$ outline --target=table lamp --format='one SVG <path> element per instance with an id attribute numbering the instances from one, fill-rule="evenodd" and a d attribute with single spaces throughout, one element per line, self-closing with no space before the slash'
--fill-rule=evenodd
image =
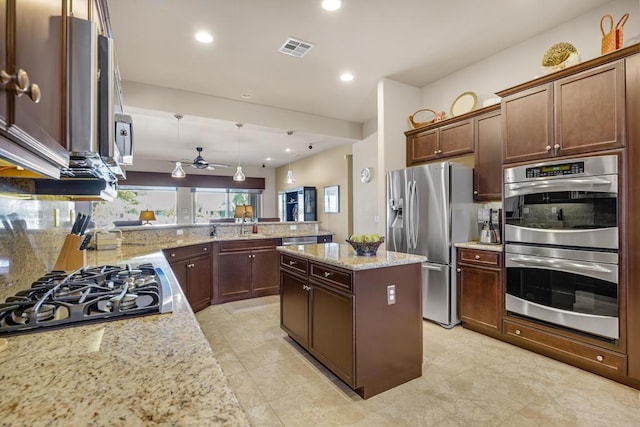
<path id="1" fill-rule="evenodd" d="M 151 221 L 155 221 L 156 217 L 154 211 L 150 210 L 145 210 L 141 211 L 139 216 L 139 220 L 147 222 L 143 224 L 145 225 L 151 225 Z"/>

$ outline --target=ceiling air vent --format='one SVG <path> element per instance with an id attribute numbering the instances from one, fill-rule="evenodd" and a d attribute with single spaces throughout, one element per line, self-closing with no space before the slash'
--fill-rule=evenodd
<path id="1" fill-rule="evenodd" d="M 288 38 L 284 43 L 279 50 L 282 53 L 296 57 L 300 58 L 306 55 L 309 50 L 315 46 L 308 42 L 303 41 L 292 38 Z"/>

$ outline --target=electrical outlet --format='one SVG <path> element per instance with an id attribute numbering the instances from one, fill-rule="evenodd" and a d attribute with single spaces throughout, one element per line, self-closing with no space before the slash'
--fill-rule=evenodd
<path id="1" fill-rule="evenodd" d="M 183 235 L 183 229 L 178 229 L 177 230 L 176 229 L 177 235 Z"/>
<path id="2" fill-rule="evenodd" d="M 290 230 L 295 230 L 297 229 L 297 225 L 290 225 Z"/>
<path id="3" fill-rule="evenodd" d="M 396 303 L 396 294 L 395 289 L 396 289 L 395 285 L 388 285 L 387 288 L 387 305 L 391 305 Z"/>

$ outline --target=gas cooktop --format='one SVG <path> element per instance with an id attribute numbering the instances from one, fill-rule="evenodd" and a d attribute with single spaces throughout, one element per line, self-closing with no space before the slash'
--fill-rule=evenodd
<path id="1" fill-rule="evenodd" d="M 43 329 L 70 326 L 92 322 L 123 319 L 127 317 L 168 312 L 172 311 L 172 292 L 168 281 L 163 271 L 149 263 L 136 265 L 87 267 L 77 270 L 70 274 L 62 271 L 52 271 L 34 282 L 30 288 L 17 292 L 15 296 L 8 297 L 4 303 L 0 303 L 0 336 L 25 332 L 32 332 Z"/>

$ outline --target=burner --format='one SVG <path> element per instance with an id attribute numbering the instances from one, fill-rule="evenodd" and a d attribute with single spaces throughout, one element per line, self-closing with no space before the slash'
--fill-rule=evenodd
<path id="1" fill-rule="evenodd" d="M 108 265 L 81 269 L 69 274 L 59 271 L 52 271 L 34 282 L 30 288 L 18 292 L 0 304 L 0 335 L 31 331 L 35 329 L 68 326 L 79 323 L 94 321 L 114 320 L 124 316 L 134 316 L 171 311 L 172 305 L 171 290 L 162 270 L 157 270 L 151 263 L 134 266 L 112 266 Z"/>

